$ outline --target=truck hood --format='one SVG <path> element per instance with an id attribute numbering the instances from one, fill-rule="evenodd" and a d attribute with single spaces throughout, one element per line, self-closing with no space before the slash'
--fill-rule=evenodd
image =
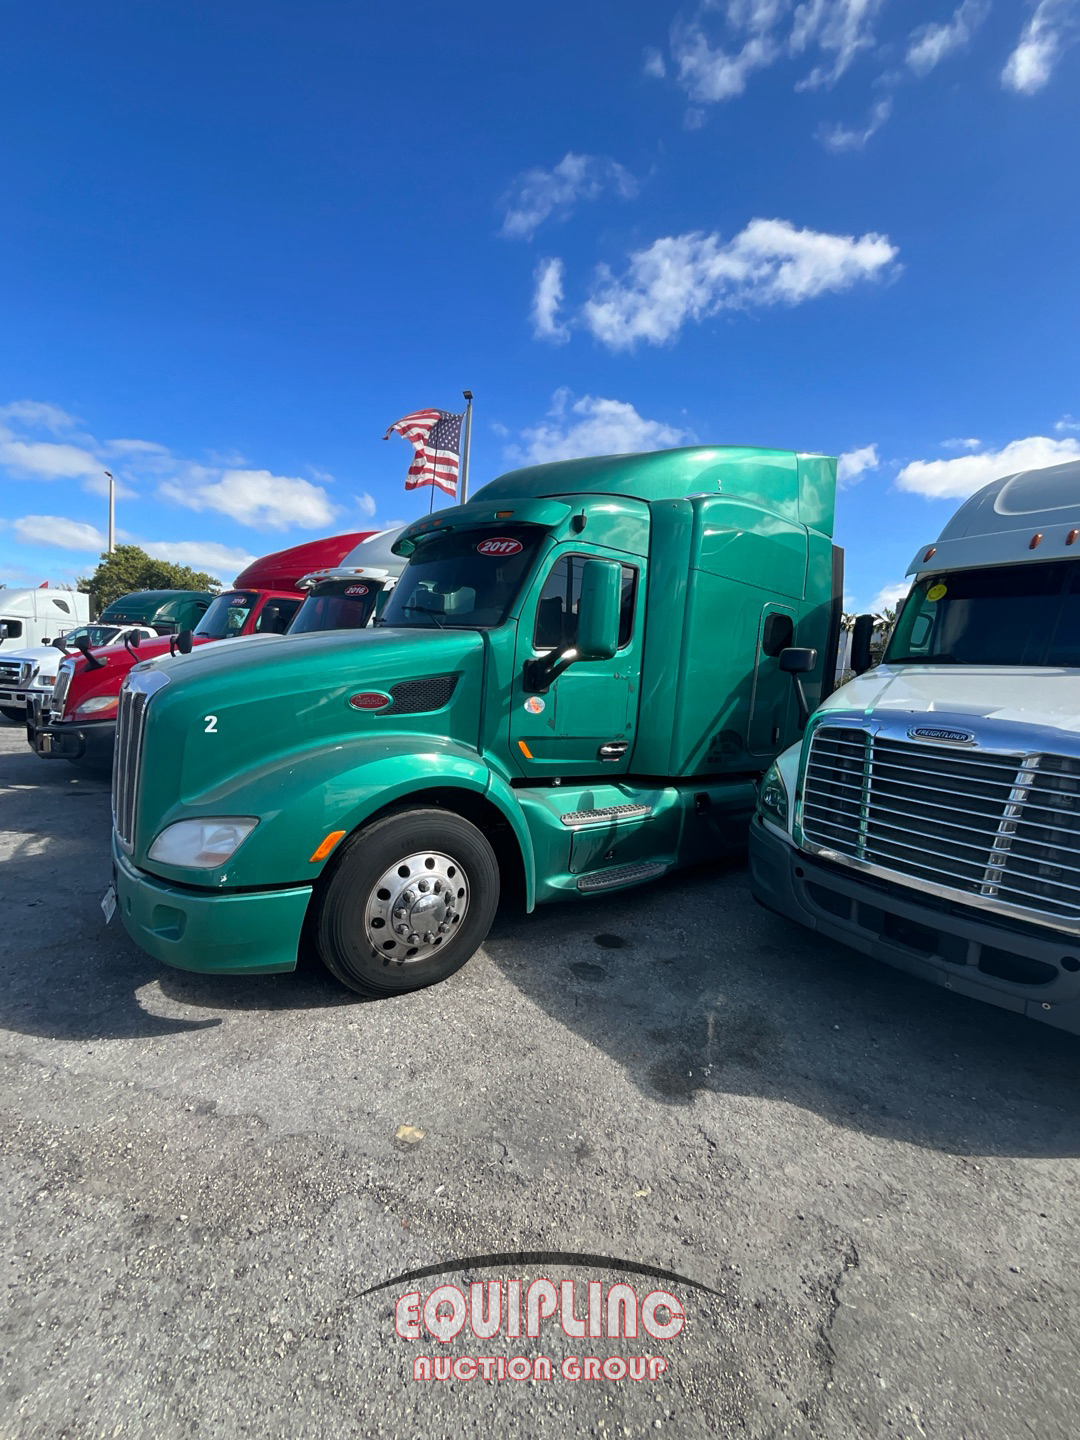
<path id="1" fill-rule="evenodd" d="M 1080 673 L 1072 669 L 1041 667 L 992 667 L 925 665 L 887 666 L 883 664 L 839 688 L 819 708 L 821 712 L 839 711 L 886 717 L 897 714 L 943 714 L 1042 727 L 1080 734 Z"/>

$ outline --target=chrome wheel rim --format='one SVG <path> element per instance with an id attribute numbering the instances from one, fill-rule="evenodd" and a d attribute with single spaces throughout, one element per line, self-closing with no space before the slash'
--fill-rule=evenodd
<path id="1" fill-rule="evenodd" d="M 451 939 L 463 920 L 469 905 L 469 882 L 458 860 L 441 852 L 423 851 L 402 858 L 389 867 L 372 888 L 365 910 L 365 935 L 374 952 L 388 962 L 402 964 L 417 963 L 437 954 Z"/>

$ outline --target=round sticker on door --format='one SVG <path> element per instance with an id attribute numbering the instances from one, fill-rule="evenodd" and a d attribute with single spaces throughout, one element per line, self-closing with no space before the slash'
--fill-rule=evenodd
<path id="1" fill-rule="evenodd" d="M 524 709 L 531 714 L 537 715 L 543 713 L 546 707 L 543 699 L 537 696 L 531 696 L 524 704 Z"/>
<path id="2" fill-rule="evenodd" d="M 519 553 L 523 548 L 522 543 L 516 539 L 507 537 L 493 537 L 480 542 L 476 547 L 477 553 L 485 556 L 503 558 Z"/>
<path id="3" fill-rule="evenodd" d="M 348 596 L 354 596 L 369 594 L 368 587 L 362 584 L 355 584 L 357 585 L 348 586 L 343 593 Z"/>
<path id="4" fill-rule="evenodd" d="M 931 601 L 937 601 L 943 598 L 947 593 L 947 585 L 943 583 L 936 583 L 929 588 L 927 592 L 927 599 Z"/>

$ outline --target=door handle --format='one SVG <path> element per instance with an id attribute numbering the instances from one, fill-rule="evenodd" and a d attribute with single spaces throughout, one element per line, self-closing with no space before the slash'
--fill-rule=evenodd
<path id="1" fill-rule="evenodd" d="M 617 761 L 625 755 L 629 747 L 628 742 L 622 741 L 606 742 L 599 747 L 598 758 L 602 761 Z"/>

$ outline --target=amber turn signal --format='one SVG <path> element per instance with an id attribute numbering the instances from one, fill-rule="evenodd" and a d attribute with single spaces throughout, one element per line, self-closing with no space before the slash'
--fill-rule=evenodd
<path id="1" fill-rule="evenodd" d="M 346 834 L 346 830 L 336 830 L 328 834 L 310 857 L 310 863 L 316 863 L 325 859 L 333 850 Z"/>

